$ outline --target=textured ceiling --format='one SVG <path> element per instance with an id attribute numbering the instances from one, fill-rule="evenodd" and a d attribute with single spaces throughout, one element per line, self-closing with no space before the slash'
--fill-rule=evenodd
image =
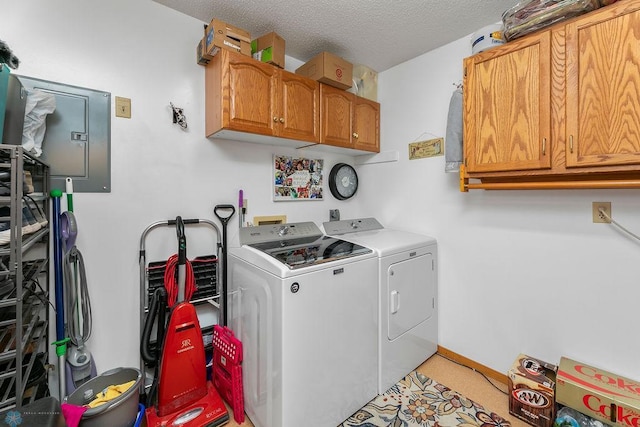
<path id="1" fill-rule="evenodd" d="M 500 21 L 503 12 L 516 4 L 517 0 L 347 0 L 265 0 L 153 0 L 161 4 L 207 23 L 214 17 L 251 32 L 252 39 L 274 30 L 286 40 L 286 55 L 305 62 L 321 51 L 329 51 L 353 63 L 362 64 L 380 72 L 448 43 L 466 36 L 487 25 Z"/>

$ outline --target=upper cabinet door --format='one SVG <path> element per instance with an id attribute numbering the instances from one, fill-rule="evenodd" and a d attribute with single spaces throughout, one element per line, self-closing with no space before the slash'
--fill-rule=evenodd
<path id="1" fill-rule="evenodd" d="M 608 7 L 584 19 L 567 24 L 566 30 L 567 74 L 567 133 L 566 162 L 568 167 L 640 164 L 640 14 L 638 2 L 626 2 L 628 8 L 622 16 L 613 17 Z"/>
<path id="2" fill-rule="evenodd" d="M 277 87 L 276 68 L 271 65 L 256 61 L 251 58 L 237 54 L 228 54 L 229 62 L 228 67 L 223 68 L 223 83 L 226 93 L 222 100 L 223 116 L 223 121 L 230 129 L 267 135 L 274 135 L 274 128 L 279 122 L 280 117 L 276 109 Z"/>
<path id="3" fill-rule="evenodd" d="M 319 141 L 320 95 L 320 86 L 318 82 L 302 76 L 285 71 L 281 71 L 280 88 L 281 100 L 279 110 L 281 113 L 279 119 L 281 128 L 278 136 L 308 141 L 311 143 Z"/>
<path id="4" fill-rule="evenodd" d="M 357 96 L 354 99 L 354 131 L 352 134 L 354 148 L 374 152 L 379 152 L 380 146 L 380 136 L 379 132 L 380 116 L 380 107 L 379 103 Z"/>
<path id="5" fill-rule="evenodd" d="M 353 148 L 352 138 L 353 126 L 353 121 L 352 114 L 354 99 L 354 95 L 343 90 L 322 84 L 320 85 L 321 97 L 321 108 L 322 112 L 321 117 L 320 143 L 325 144 L 349 148 Z"/>
<path id="6" fill-rule="evenodd" d="M 533 36 L 514 41 L 495 51 L 490 50 L 465 59 L 464 98 L 464 139 L 466 166 L 468 172 L 494 172 L 551 168 L 551 98 L 550 31 L 545 31 Z"/>

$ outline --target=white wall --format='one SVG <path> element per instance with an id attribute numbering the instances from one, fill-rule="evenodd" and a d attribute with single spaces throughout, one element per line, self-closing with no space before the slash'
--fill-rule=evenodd
<path id="1" fill-rule="evenodd" d="M 109 194 L 79 193 L 74 194 L 74 211 L 79 227 L 77 245 L 85 258 L 93 315 L 93 334 L 88 343 L 100 372 L 116 366 L 139 366 L 139 274 L 138 253 L 142 231 L 151 223 L 177 217 L 216 219 L 212 211 L 216 204 L 237 204 L 239 188 L 250 202 L 247 216 L 285 214 L 290 222 L 311 220 L 319 224 L 329 219 L 329 209 L 340 208 L 344 216 L 356 216 L 356 203 L 340 203 L 332 198 L 325 184 L 326 197 L 324 201 L 272 202 L 272 156 L 276 154 L 295 155 L 295 149 L 204 138 L 204 68 L 195 63 L 195 49 L 201 35 L 203 23 L 148 0 L 62 0 L 52 3 L 46 0 L 22 2 L 0 0 L 0 39 L 6 42 L 21 61 L 17 74 L 110 92 L 112 96 L 111 129 L 112 190 Z M 175 231 L 171 230 L 159 240 L 147 239 L 147 261 L 165 260 L 176 251 Z M 193 234 L 187 229 L 188 257 L 214 252 L 215 238 L 207 229 Z M 115 96 L 132 98 L 132 119 L 116 118 L 114 112 Z M 327 171 L 337 161 L 352 161 L 351 157 L 306 150 L 303 155 L 324 159 Z M 183 108 L 188 122 L 188 132 L 173 124 L 169 101 Z M 229 224 L 229 245 L 238 245 L 238 215 Z M 287 69 L 295 68 L 300 62 L 287 57 Z"/>
<path id="2" fill-rule="evenodd" d="M 95 330 L 89 343 L 100 372 L 118 366 L 138 366 L 139 276 L 138 253 L 141 233 L 150 223 L 180 216 L 214 219 L 213 206 L 236 202 L 239 188 L 249 200 L 249 216 L 286 214 L 289 221 L 327 221 L 329 209 L 340 208 L 343 218 L 376 215 L 385 226 L 416 230 L 439 238 L 440 330 L 441 345 L 499 371 L 506 371 L 520 351 L 554 362 L 563 354 L 633 378 L 640 378 L 637 356 L 640 346 L 636 336 L 640 269 L 638 261 L 639 243 L 628 239 L 611 226 L 591 223 L 591 201 L 612 201 L 614 219 L 640 233 L 638 190 L 459 192 L 456 174 L 444 174 L 444 157 L 408 161 L 408 142 L 444 135 L 449 98 L 456 82 L 461 81 L 461 59 L 471 53 L 465 38 L 380 74 L 379 99 L 382 105 L 382 151 L 399 151 L 400 162 L 357 166 L 362 182 L 356 198 L 340 203 L 330 196 L 325 182 L 326 200 L 313 202 L 271 202 L 271 164 L 273 154 L 296 154 L 293 149 L 204 138 L 204 69 L 195 63 L 195 49 L 203 23 L 148 0 L 59 0 L 53 5 L 45 0 L 22 2 L 0 0 L 0 39 L 6 41 L 22 62 L 17 74 L 105 91 L 132 99 L 132 119 L 111 117 L 112 191 L 107 194 L 76 193 L 73 201 L 80 232 L 76 243 L 86 259 Z M 147 244 L 147 260 L 163 260 L 175 252 L 172 234 Z M 188 236 L 189 256 L 209 253 L 209 233 Z M 184 108 L 189 126 L 187 133 L 172 124 L 169 101 Z M 325 159 L 327 171 L 337 161 L 353 162 L 351 157 L 308 151 Z M 237 244 L 237 215 L 229 225 L 229 243 Z"/>
<path id="3" fill-rule="evenodd" d="M 483 191 L 459 192 L 458 174 L 444 173 L 444 156 L 408 161 L 408 144 L 415 141 L 445 136 L 447 112 L 454 85 L 462 81 L 462 59 L 471 54 L 469 38 L 464 38 L 383 72 L 379 77 L 379 98 L 381 109 L 382 151 L 399 151 L 400 162 L 359 166 L 363 211 L 375 214 L 386 226 L 420 231 L 435 236 L 439 242 L 440 345 L 501 372 L 506 372 L 520 351 L 556 364 L 563 355 L 635 379 L 640 379 L 638 328 L 638 302 L 640 298 L 640 242 L 629 238 L 612 225 L 592 224 L 591 205 L 592 201 L 612 201 L 613 219 L 640 235 L 640 190 Z"/>

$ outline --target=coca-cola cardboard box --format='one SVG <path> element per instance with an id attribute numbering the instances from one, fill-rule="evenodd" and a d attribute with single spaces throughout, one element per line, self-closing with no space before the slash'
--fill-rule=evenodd
<path id="1" fill-rule="evenodd" d="M 640 383 L 636 381 L 575 361 L 562 356 L 560 363 L 557 379 L 556 399 L 558 403 L 565 405 L 591 417 L 615 427 L 640 427 Z"/>
<path id="2" fill-rule="evenodd" d="M 526 422 L 536 427 L 552 427 L 555 417 L 555 381 L 557 366 L 520 353 L 508 373 L 509 399 L 509 413 Z"/>

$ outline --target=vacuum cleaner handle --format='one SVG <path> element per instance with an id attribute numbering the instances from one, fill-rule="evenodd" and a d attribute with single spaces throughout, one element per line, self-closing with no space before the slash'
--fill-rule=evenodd
<path id="1" fill-rule="evenodd" d="M 176 226 L 176 230 L 178 242 L 178 265 L 182 266 L 186 264 L 186 245 L 185 224 L 183 220 L 180 216 L 177 216 L 175 222 Z"/>
<path id="2" fill-rule="evenodd" d="M 185 226 L 181 216 L 177 216 L 175 221 L 178 244 L 177 274 L 177 280 L 178 292 L 176 302 L 178 303 L 186 300 L 186 272 L 187 256 Z"/>

